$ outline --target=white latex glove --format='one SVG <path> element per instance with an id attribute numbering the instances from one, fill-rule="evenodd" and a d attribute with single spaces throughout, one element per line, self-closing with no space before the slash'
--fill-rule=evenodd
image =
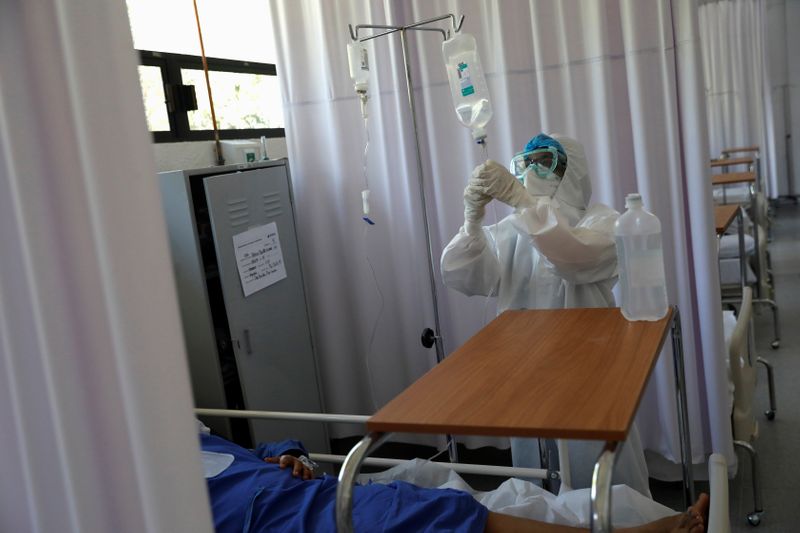
<path id="1" fill-rule="evenodd" d="M 477 191 L 507 204 L 515 208 L 528 205 L 530 198 L 523 184 L 503 166 L 492 160 L 488 160 L 474 169 L 469 185 L 474 185 Z"/>
<path id="2" fill-rule="evenodd" d="M 464 190 L 464 214 L 465 222 L 464 227 L 466 232 L 470 235 L 475 235 L 481 230 L 481 224 L 485 214 L 485 205 L 491 201 L 491 197 L 484 194 L 475 185 L 470 182 Z"/>

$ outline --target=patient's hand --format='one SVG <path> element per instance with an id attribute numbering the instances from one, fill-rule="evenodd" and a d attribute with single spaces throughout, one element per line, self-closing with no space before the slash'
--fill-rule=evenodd
<path id="1" fill-rule="evenodd" d="M 313 469 L 302 462 L 299 458 L 289 455 L 282 455 L 279 457 L 268 457 L 264 459 L 265 462 L 278 464 L 281 469 L 284 469 L 291 466 L 292 470 L 292 475 L 295 477 L 299 477 L 305 480 L 313 479 Z"/>

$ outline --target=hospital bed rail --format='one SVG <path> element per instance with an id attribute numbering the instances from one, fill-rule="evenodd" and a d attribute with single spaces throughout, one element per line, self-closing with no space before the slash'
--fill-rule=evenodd
<path id="1" fill-rule="evenodd" d="M 203 408 L 196 408 L 194 413 L 198 416 L 252 419 L 283 420 L 330 423 L 346 423 L 362 425 L 371 417 L 367 415 L 334 414 L 280 411 L 246 410 L 238 410 Z M 470 474 L 539 479 L 559 479 L 564 487 L 568 491 L 570 477 L 566 467 L 560 472 L 544 469 L 463 463 L 437 462 L 437 464 L 444 466 L 460 474 Z M 387 458 L 378 458 L 368 457 L 363 461 L 363 465 L 378 467 L 390 467 L 405 463 L 406 460 Z M 342 464 L 347 456 L 345 455 L 318 453 L 309 453 L 309 458 L 315 461 L 333 464 Z M 562 441 L 558 441 L 559 455 L 566 454 L 566 446 Z"/>

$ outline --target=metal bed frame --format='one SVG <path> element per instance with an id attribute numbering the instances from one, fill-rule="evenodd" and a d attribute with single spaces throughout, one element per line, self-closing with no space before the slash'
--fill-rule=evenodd
<path id="1" fill-rule="evenodd" d="M 737 213 L 736 218 L 738 222 L 738 237 L 740 272 L 740 288 L 742 295 L 747 284 L 746 277 L 747 273 L 744 234 L 744 215 L 743 208 L 740 204 L 737 209 Z M 762 364 L 765 368 L 767 372 L 768 382 L 769 404 L 770 408 L 764 412 L 768 420 L 774 420 L 777 409 L 774 379 L 774 370 L 772 365 L 769 361 L 762 357 L 757 357 L 756 362 Z M 727 304 L 741 303 L 741 299 L 723 298 L 722 303 Z M 750 336 L 752 345 L 754 338 L 754 325 L 751 317 L 751 329 Z M 722 235 L 718 235 L 718 248 L 721 241 Z M 755 348 L 753 344 L 752 352 L 755 353 Z M 777 321 L 777 314 L 775 318 Z"/>
<path id="2" fill-rule="evenodd" d="M 754 304 L 766 305 L 770 307 L 773 317 L 773 329 L 774 335 L 770 346 L 776 350 L 780 345 L 779 309 L 776 302 L 767 295 L 762 294 L 762 276 L 767 276 L 768 272 L 761 272 L 761 246 L 765 244 L 760 242 L 758 216 L 757 193 L 761 193 L 763 189 L 761 182 L 760 161 L 757 153 L 753 160 L 753 165 L 756 179 L 755 184 L 751 183 L 747 184 L 750 209 L 752 214 L 754 227 L 753 236 L 755 249 L 754 253 L 756 257 L 754 268 L 756 278 Z M 723 297 L 722 304 L 731 303 L 741 303 L 741 295 L 734 297 Z M 726 185 L 721 185 L 723 192 L 723 204 L 727 204 Z M 745 284 L 747 278 L 742 278 Z M 724 165 L 722 169 L 728 169 Z"/>

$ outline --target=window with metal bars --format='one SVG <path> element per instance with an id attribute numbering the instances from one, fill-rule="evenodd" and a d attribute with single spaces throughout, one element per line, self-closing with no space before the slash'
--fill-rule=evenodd
<path id="1" fill-rule="evenodd" d="M 148 125 L 155 142 L 172 142 L 210 140 L 214 139 L 209 100 L 200 56 L 148 51 L 139 51 L 140 57 L 139 73 Z M 259 63 L 207 57 L 210 85 L 221 139 L 250 139 L 264 136 L 270 138 L 285 136 L 280 93 L 275 64 Z"/>

